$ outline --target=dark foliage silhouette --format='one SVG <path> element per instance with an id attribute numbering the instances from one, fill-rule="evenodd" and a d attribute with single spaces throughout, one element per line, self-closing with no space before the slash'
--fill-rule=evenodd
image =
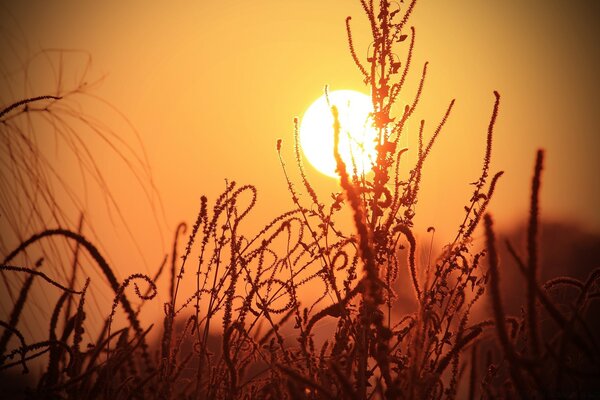
<path id="1" fill-rule="evenodd" d="M 346 21 L 350 54 L 372 95 L 374 128 L 378 131 L 377 156 L 371 173 L 359 174 L 355 165 L 348 169 L 337 150 L 342 128 L 332 103 L 334 152 L 341 189 L 325 202 L 305 174 L 298 142 L 298 119 L 294 121 L 296 183 L 282 155 L 283 140 L 276 147 L 293 208 L 252 230 L 243 223 L 257 202 L 257 188 L 229 181 L 217 199 L 200 198 L 199 212 L 183 247 L 186 223 L 176 228 L 170 260 L 166 258 L 153 277 L 138 272 L 119 282 L 113 269 L 100 250 L 77 229 L 66 229 L 73 221 L 56 218 L 53 226 L 34 226 L 35 232 L 24 233 L 18 217 L 12 225 L 21 243 L 3 251 L 0 269 L 6 288 L 19 276 L 24 277 L 18 291 L 10 295 L 10 316 L 0 323 L 0 373 L 27 372 L 32 360 L 42 360 L 43 374 L 19 395 L 30 398 L 350 399 L 539 398 L 588 396 L 600 393 L 598 330 L 589 312 L 600 295 L 598 286 L 599 268 L 578 272 L 577 276 L 548 277 L 541 267 L 539 196 L 542 185 L 544 151 L 537 152 L 531 187 L 530 215 L 524 238 L 526 245 L 523 255 L 511 241 L 502 242 L 494 231 L 493 219 L 486 211 L 502 173 L 492 171 L 493 134 L 500 107 L 500 94 L 494 91 L 481 166 L 455 237 L 430 264 L 419 263 L 414 221 L 425 164 L 453 109 L 453 99 L 432 126 L 420 120 L 416 150 L 400 148 L 399 141 L 419 104 L 427 76 L 427 62 L 422 67 L 416 91 L 410 95 L 404 87 L 411 70 L 416 31 L 407 24 L 416 2 L 361 1 L 373 39 L 364 61 L 353 41 L 350 16 Z M 15 265 L 16 257 L 28 253 L 33 246 L 61 239 L 74 243 L 71 252 L 85 254 L 112 290 L 113 303 L 94 342 L 82 339 L 89 319 L 90 279 L 78 287 L 74 278 L 64 282 L 50 278 L 42 267 L 46 256 L 18 258 L 24 265 Z M 34 279 L 59 290 L 45 340 L 31 341 L 18 325 Z M 5 106 L 0 115 L 4 153 L 13 159 L 37 157 L 16 152 L 12 121 L 34 112 L 33 105 L 51 114 L 69 93 L 20 99 Z M 156 297 L 158 282 L 167 279 L 168 293 L 163 320 L 147 327 L 139 319 L 140 308 Z M 522 298 L 509 297 L 501 285 L 510 262 L 524 287 Z M 40 170 L 27 170 L 28 178 L 19 181 L 32 209 L 37 204 L 28 190 Z M 485 247 L 478 250 L 471 239 L 482 221 L 486 239 Z M 418 159 L 408 170 L 399 165 L 405 151 L 415 151 Z M 344 207 L 350 211 L 353 227 L 346 232 L 339 223 Z M 409 290 L 413 307 L 400 306 L 397 297 Z M 2 203 L 2 214 L 20 213 L 14 203 Z M 195 282 L 193 293 L 183 293 L 183 280 Z M 146 339 L 150 330 L 161 332 L 157 344 Z M 327 334 L 318 334 L 327 321 L 333 326 Z M 399 97 L 413 99 L 401 107 Z M 26 167 L 19 161 L 14 163 L 15 171 Z M 321 295 L 306 296 L 306 288 Z M 61 208 L 49 201 L 49 208 Z"/>

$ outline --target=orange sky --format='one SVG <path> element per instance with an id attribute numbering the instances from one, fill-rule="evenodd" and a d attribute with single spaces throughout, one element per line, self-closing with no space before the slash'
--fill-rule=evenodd
<path id="1" fill-rule="evenodd" d="M 357 48 L 365 55 L 369 40 L 359 2 L 334 0 L 180 1 L 167 8 L 162 2 L 81 1 L 67 0 L 59 2 L 39 1 L 2 5 L 2 32 L 26 38 L 30 55 L 42 48 L 82 49 L 92 54 L 91 78 L 107 77 L 92 92 L 107 100 L 125 115 L 141 135 L 167 215 L 157 226 L 150 218 L 134 180 L 120 164 L 107 161 L 103 167 L 151 269 L 160 262 L 179 220 L 193 222 L 202 193 L 213 200 L 223 188 L 225 178 L 258 186 L 259 203 L 252 221 L 260 222 L 292 207 L 275 151 L 275 140 L 283 138 L 288 164 L 292 165 L 292 120 L 322 94 L 325 83 L 333 89 L 366 90 L 347 50 L 344 18 L 352 14 Z M 429 0 L 418 3 L 412 20 L 417 32 L 412 80 L 417 80 L 423 62 L 430 61 L 428 80 L 417 118 L 426 118 L 429 135 L 452 98 L 458 99 L 454 111 L 426 166 L 417 220 L 423 235 L 427 226 L 437 226 L 441 242 L 447 241 L 463 217 L 462 208 L 472 191 L 468 183 L 477 179 L 485 144 L 485 134 L 493 104 L 493 89 L 502 95 L 494 145 L 492 168 L 506 170 L 490 208 L 499 224 L 506 227 L 524 219 L 535 150 L 541 146 L 548 150 L 541 200 L 543 217 L 574 220 L 593 230 L 600 230 L 600 189 L 599 166 L 600 103 L 597 93 L 600 83 L 599 3 L 591 1 L 516 1 L 488 2 L 464 0 L 450 2 Z M 99 235 L 117 263 L 132 265 L 125 234 L 97 221 Z M 335 182 L 307 166 L 310 178 L 323 196 L 337 189 Z M 90 216 L 102 215 L 102 203 L 92 198 Z M 121 120 L 107 121 L 116 132 L 129 130 Z M 415 131 L 404 144 L 415 143 Z"/>

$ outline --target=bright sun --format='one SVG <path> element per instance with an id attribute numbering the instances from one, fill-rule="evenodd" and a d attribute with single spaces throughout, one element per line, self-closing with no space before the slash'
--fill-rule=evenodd
<path id="1" fill-rule="evenodd" d="M 338 109 L 341 128 L 339 148 L 340 154 L 346 164 L 348 172 L 352 175 L 355 164 L 358 174 L 366 173 L 370 171 L 376 158 L 376 148 L 377 132 L 372 123 L 371 115 L 373 108 L 370 96 L 351 90 L 338 90 L 329 93 L 330 104 L 335 105 Z M 333 153 L 333 116 L 324 94 L 308 108 L 302 118 L 299 135 L 301 148 L 309 162 L 318 170 L 324 174 L 333 177 L 337 177 L 335 160 Z"/>

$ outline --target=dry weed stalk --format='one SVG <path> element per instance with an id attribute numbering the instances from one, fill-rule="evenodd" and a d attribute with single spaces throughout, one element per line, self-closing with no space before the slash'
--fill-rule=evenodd
<path id="1" fill-rule="evenodd" d="M 589 384 L 600 376 L 598 336 L 584 316 L 591 303 L 600 296 L 598 269 L 584 282 L 563 276 L 542 284 L 538 280 L 537 253 L 538 209 L 543 153 L 539 151 L 533 177 L 526 264 L 509 244 L 509 249 L 527 284 L 527 304 L 521 317 L 506 315 L 499 286 L 501 271 L 491 217 L 485 213 L 502 172 L 490 175 L 493 132 L 501 99 L 497 92 L 488 128 L 482 169 L 456 235 L 430 267 L 417 261 L 418 236 L 414 234 L 414 220 L 425 162 L 453 109 L 453 99 L 426 142 L 425 121 L 419 121 L 417 160 L 409 171 L 399 164 L 406 150 L 398 145 L 420 100 L 428 68 L 425 62 L 411 104 L 401 107 L 397 100 L 405 95 L 415 40 L 415 29 L 406 25 L 416 1 L 401 4 L 360 0 L 371 29 L 372 41 L 366 61 L 357 56 L 349 17 L 346 21 L 350 54 L 371 92 L 377 138 L 377 158 L 371 174 L 348 173 L 337 147 L 341 127 L 334 104 L 334 151 L 342 192 L 333 194 L 330 204 L 322 203 L 304 171 L 298 143 L 298 119 L 294 120 L 296 162 L 306 198 L 297 190 L 281 155 L 281 140 L 276 145 L 294 208 L 251 232 L 242 224 L 257 202 L 257 188 L 227 181 L 224 192 L 211 203 L 204 196 L 182 256 L 178 257 L 180 236 L 187 230 L 183 223 L 175 231 L 160 342 L 152 347 L 145 338 L 152 327 L 143 327 L 137 315 L 146 301 L 154 298 L 167 257 L 153 277 L 137 273 L 120 282 L 101 252 L 81 234 L 81 220 L 76 231 L 45 227 L 5 254 L 0 270 L 5 278 L 27 273 L 8 321 L 0 321 L 0 370 L 21 366 L 26 371 L 29 360 L 49 355 L 43 376 L 27 395 L 32 398 L 287 399 L 375 399 L 529 398 L 551 394 L 585 394 Z M 73 262 L 75 266 L 80 253 L 89 255 L 114 292 L 114 300 L 99 336 L 93 342 L 84 337 L 89 279 L 81 290 L 76 290 L 75 267 L 65 285 L 35 268 L 10 265 L 17 255 L 27 252 L 35 244 L 63 237 L 75 242 Z M 62 291 L 51 313 L 48 339 L 31 344 L 17 326 L 35 276 Z M 1 122 L 22 106 L 42 101 L 59 102 L 61 96 L 43 96 L 15 102 L 0 112 Z M 492 318 L 471 322 L 473 309 L 483 298 L 492 301 Z M 579 293 L 569 308 L 560 307 L 552 293 L 565 286 Z M 486 249 L 475 250 L 471 238 L 481 219 L 485 219 Z M 335 224 L 343 207 L 350 208 L 355 229 L 346 233 Z M 414 291 L 414 308 L 397 302 L 397 292 Z M 113 330 L 120 304 L 125 312 L 128 326 Z M 136 311 L 125 290 L 131 282 L 140 301 Z M 327 339 L 319 338 L 325 320 L 336 323 Z M 544 331 L 538 327 L 544 317 L 555 323 L 556 331 Z M 311 299 L 300 294 L 309 285 L 323 294 Z M 184 293 L 182 281 L 196 281 L 193 293 Z M 142 292 L 134 280 L 145 280 L 149 287 Z M 405 279 L 399 269 L 406 263 Z M 396 52 L 405 51 L 403 62 Z M 70 303 L 78 305 L 72 314 Z"/>

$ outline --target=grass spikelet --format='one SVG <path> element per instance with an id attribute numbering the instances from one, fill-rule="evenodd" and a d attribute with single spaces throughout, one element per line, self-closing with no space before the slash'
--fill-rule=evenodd
<path id="1" fill-rule="evenodd" d="M 539 324 L 536 307 L 536 296 L 535 289 L 537 285 L 538 274 L 537 247 L 538 218 L 539 212 L 539 193 L 541 182 L 541 176 L 543 165 L 544 154 L 543 150 L 538 150 L 535 163 L 534 174 L 532 181 L 531 192 L 530 215 L 528 228 L 527 243 L 528 260 L 527 277 L 527 309 L 529 333 L 529 338 L 532 344 L 532 350 L 535 356 L 540 354 L 540 341 Z"/>
<path id="2" fill-rule="evenodd" d="M 0 320 L 0 326 L 4 328 L 7 331 L 9 331 L 16 336 L 19 340 L 21 344 L 21 350 L 27 347 L 24 336 L 19 330 L 5 322 Z M 23 373 L 27 373 L 28 369 L 25 362 L 25 351 L 20 351 L 21 357 L 21 362 L 20 362 L 23 367 Z M 10 358 L 5 355 L 3 351 L 0 355 L 0 367 L 2 367 L 6 359 Z"/>
<path id="3" fill-rule="evenodd" d="M 73 255 L 71 267 L 71 273 L 69 279 L 68 287 L 71 289 L 74 289 L 77 276 L 77 272 L 79 264 L 80 252 L 80 245 L 77 241 L 75 244 L 75 248 L 73 251 Z M 72 302 L 73 300 L 70 296 L 67 300 L 67 305 L 64 318 L 65 323 L 66 323 L 71 313 Z M 77 231 L 78 235 L 82 233 L 84 220 L 84 216 L 83 211 L 80 215 L 78 223 Z"/>
<path id="4" fill-rule="evenodd" d="M 60 289 L 65 292 L 73 294 L 82 294 L 82 291 L 78 291 L 68 288 L 53 280 L 43 273 L 34 269 L 23 267 L 2 264 L 0 266 L 0 270 L 7 271 L 23 272 L 29 274 L 33 276 L 39 276 L 47 282 Z"/>
<path id="5" fill-rule="evenodd" d="M 408 259 L 409 264 L 410 275 L 412 280 L 413 286 L 417 300 L 421 301 L 422 295 L 421 290 L 419 286 L 416 268 L 415 254 L 416 250 L 416 241 L 414 236 L 411 230 L 407 226 L 401 225 L 397 225 L 394 229 L 404 234 L 408 241 L 410 246 Z"/>
<path id="6" fill-rule="evenodd" d="M 58 347 L 51 347 L 50 351 L 48 364 L 44 378 L 42 381 L 45 387 L 56 385 L 59 377 L 59 363 L 61 355 Z M 61 310 L 64 303 L 70 294 L 69 292 L 64 292 L 58 300 L 54 308 L 50 322 L 49 335 L 49 341 L 57 341 L 56 327 Z"/>
<path id="7" fill-rule="evenodd" d="M 2 118 L 13 110 L 17 108 L 22 106 L 26 106 L 31 103 L 36 102 L 43 100 L 59 100 L 62 98 L 58 96 L 46 95 L 42 95 L 44 96 L 39 96 L 25 99 L 18 101 L 6 107 L 0 111 L 0 121 L 4 122 L 6 121 L 1 120 Z"/>
<path id="8" fill-rule="evenodd" d="M 40 233 L 33 235 L 28 239 L 24 241 L 14 250 L 6 256 L 2 264 L 6 264 L 12 260 L 15 256 L 24 251 L 31 245 L 45 238 L 56 236 L 61 236 L 78 242 L 91 256 L 100 268 L 114 292 L 118 294 L 120 286 L 111 268 L 95 246 L 81 235 L 65 229 L 58 228 L 46 230 Z M 142 331 L 141 326 L 135 312 L 131 306 L 126 296 L 124 294 L 119 297 L 122 305 L 132 326 L 139 335 Z M 142 346 L 147 357 L 147 346 L 144 341 Z M 69 291 L 69 289 L 61 288 L 61 289 Z"/>
<path id="9" fill-rule="evenodd" d="M 343 161 L 339 152 L 339 145 L 340 125 L 338 112 L 336 107 L 332 105 L 331 109 L 334 120 L 333 130 L 334 134 L 334 155 L 336 162 L 336 171 L 340 177 L 341 181 L 341 185 L 345 191 L 353 213 L 353 218 L 358 237 L 358 241 L 359 253 L 362 259 L 366 276 L 366 281 L 367 287 L 365 292 L 366 296 L 366 301 L 371 304 L 381 304 L 381 297 L 379 293 L 379 286 L 376 282 L 379 277 L 370 242 L 370 235 L 366 223 L 362 203 L 349 178 L 344 161 Z"/>
<path id="10" fill-rule="evenodd" d="M 484 217 L 486 240 L 486 245 L 488 254 L 490 277 L 490 291 L 497 335 L 505 356 L 510 364 L 510 374 L 515 388 L 522 399 L 526 399 L 530 398 L 526 382 L 522 374 L 521 367 L 505 326 L 505 314 L 501 299 L 499 281 L 498 258 L 495 245 L 495 237 L 492 219 L 488 213 Z"/>
<path id="11" fill-rule="evenodd" d="M 30 372 L 25 361 L 38 357 L 48 351 L 48 348 L 52 346 L 60 346 L 72 356 L 71 348 L 62 341 L 42 341 L 29 345 L 25 345 L 13 350 L 4 356 L 0 356 L 0 370 L 6 369 L 19 364 L 23 366 L 23 374 Z M 5 363 L 6 361 L 14 358 L 17 354 L 21 354 L 21 360 L 13 364 Z M 33 355 L 33 357 L 26 357 L 26 354 L 33 351 L 39 350 L 40 349 L 44 349 L 44 351 Z"/>
<path id="12" fill-rule="evenodd" d="M 74 333 L 72 349 L 76 355 L 80 355 L 80 346 L 84 332 L 83 323 L 86 317 L 84 309 L 85 303 L 85 295 L 91 279 L 88 278 L 85 284 L 81 294 L 77 310 L 75 315 L 74 324 Z"/>
<path id="13" fill-rule="evenodd" d="M 308 180 L 305 173 L 302 160 L 300 153 L 299 130 L 299 119 L 295 116 L 294 121 L 294 147 L 296 159 L 296 163 L 298 167 L 301 177 L 303 183 L 314 205 L 317 206 L 317 209 L 321 217 L 324 217 L 323 212 L 324 205 L 319 202 L 317 195 L 315 191 Z"/>
<path id="14" fill-rule="evenodd" d="M 141 294 L 138 285 L 134 281 L 134 289 L 136 294 L 141 298 L 145 300 L 151 299 L 155 297 L 157 293 L 156 285 L 147 275 L 137 273 L 139 274 L 133 274 L 126 278 L 116 291 L 116 294 L 112 305 L 110 314 L 108 318 L 108 336 L 110 337 L 111 326 L 119 301 L 126 309 L 125 304 L 127 304 L 131 309 L 130 303 L 122 301 L 126 298 L 124 292 L 126 287 L 134 280 L 144 280 L 152 289 L 151 293 L 147 296 Z M 147 345 L 145 345 L 145 341 L 142 341 L 142 348 L 144 351 L 144 358 L 149 366 L 150 362 L 147 352 Z M 143 333 L 139 324 L 133 326 L 133 327 L 137 334 L 143 339 Z M 110 354 L 110 341 L 107 344 L 107 355 Z"/>
<path id="15" fill-rule="evenodd" d="M 403 87 L 410 68 L 412 59 L 415 40 L 415 28 L 411 26 L 411 39 L 406 59 L 400 80 L 396 83 L 392 85 L 390 92 L 390 99 L 389 103 L 394 104 Z M 392 72 L 393 72 L 397 64 L 391 63 L 390 68 L 392 68 Z"/>
<path id="16" fill-rule="evenodd" d="M 175 287 L 172 291 L 171 302 L 171 309 L 174 310 L 175 308 L 175 303 L 179 287 L 180 282 L 185 272 L 185 265 L 191 251 L 192 246 L 194 242 L 199 228 L 201 223 L 204 223 L 206 226 L 207 216 L 207 198 L 204 196 L 202 196 L 200 210 L 195 223 L 190 234 L 186 247 L 184 255 L 182 257 L 182 262 L 181 266 L 177 275 Z"/>
<path id="17" fill-rule="evenodd" d="M 369 74 L 367 72 L 365 68 L 360 61 L 356 53 L 353 42 L 351 29 L 350 26 L 350 22 L 352 18 L 348 16 L 345 21 L 346 23 L 347 41 L 352 58 L 355 64 L 364 77 L 364 82 L 368 82 L 369 78 Z"/>
<path id="18" fill-rule="evenodd" d="M 419 151 L 419 157 L 417 163 L 411 173 L 409 183 L 406 187 L 405 193 L 402 197 L 402 203 L 406 205 L 410 205 L 414 204 L 419 191 L 423 168 L 425 161 L 429 154 L 437 138 L 441 132 L 452 110 L 456 100 L 452 99 L 445 113 L 425 148 Z M 420 127 L 419 135 L 422 135 L 424 127 L 424 122 L 422 119 Z"/>
<path id="19" fill-rule="evenodd" d="M 17 299 L 15 303 L 11 312 L 8 324 L 12 327 L 16 328 L 21 314 L 25 305 L 32 284 L 36 274 L 31 274 L 25 281 L 20 291 Z M 5 352 L 10 339 L 14 331 L 12 330 L 5 330 L 0 338 L 0 355 L 3 355 Z M 36 268 L 40 267 L 42 263 L 42 258 L 36 264 Z"/>
<path id="20" fill-rule="evenodd" d="M 479 180 L 479 185 L 483 186 L 486 180 L 489 173 L 489 168 L 491 160 L 493 137 L 493 132 L 498 115 L 499 106 L 500 100 L 500 94 L 496 91 L 494 91 L 495 101 L 492 113 L 488 127 L 486 141 L 486 148 L 484 156 L 484 162 L 482 170 L 482 174 Z"/>

